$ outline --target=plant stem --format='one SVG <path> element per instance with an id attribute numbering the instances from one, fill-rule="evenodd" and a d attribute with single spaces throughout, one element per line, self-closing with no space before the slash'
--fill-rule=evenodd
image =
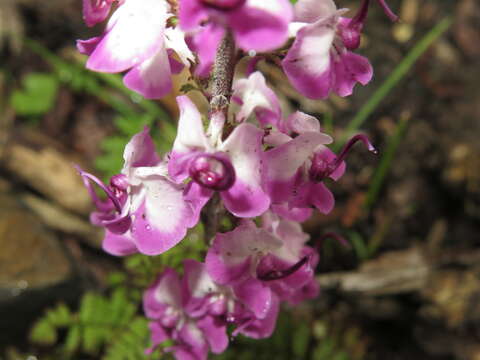
<path id="1" fill-rule="evenodd" d="M 211 83 L 212 95 L 210 103 L 211 110 L 212 112 L 219 111 L 223 112 L 226 117 L 231 95 L 233 78 L 236 61 L 236 53 L 235 44 L 231 33 L 227 32 L 220 44 L 216 54 Z"/>
<path id="2" fill-rule="evenodd" d="M 226 120 L 232 91 L 233 76 L 237 59 L 236 54 L 235 42 L 231 33 L 227 31 L 218 48 L 216 54 L 211 83 L 212 96 L 210 102 L 210 117 L 212 122 L 216 113 L 223 113 L 219 116 Z M 223 210 L 223 208 L 219 194 L 216 192 L 205 207 L 202 216 L 205 232 L 205 240 L 208 245 L 218 231 L 219 224 Z"/>

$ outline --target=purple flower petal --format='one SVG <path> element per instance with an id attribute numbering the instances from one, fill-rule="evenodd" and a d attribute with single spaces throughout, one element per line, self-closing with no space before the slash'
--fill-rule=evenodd
<path id="1" fill-rule="evenodd" d="M 252 50 L 261 51 L 269 51 L 277 48 L 284 44 L 288 37 L 288 25 L 292 19 L 293 15 L 293 11 L 292 6 L 288 0 L 264 1 L 266 0 L 247 0 L 245 5 L 233 11 L 228 14 L 228 23 L 233 30 L 234 37 L 239 47 L 246 51 Z"/>
<path id="2" fill-rule="evenodd" d="M 286 201 L 292 196 L 295 179 L 298 170 L 318 146 L 322 144 L 326 144 L 332 141 L 329 136 L 321 133 L 313 132 L 309 132 L 300 135 L 289 142 L 268 151 L 263 154 L 263 161 L 265 165 L 265 169 L 263 173 L 265 189 L 271 197 L 273 203 L 281 203 Z"/>
<path id="3" fill-rule="evenodd" d="M 283 69 L 290 81 L 297 90 L 309 98 L 315 99 L 328 97 L 335 81 L 331 61 L 331 48 L 335 37 L 336 15 L 326 19 L 322 19 L 312 24 L 305 26 L 298 31 L 296 39 L 282 62 Z"/>
<path id="4" fill-rule="evenodd" d="M 87 68 L 96 71 L 112 73 L 121 72 L 150 58 L 159 50 L 163 42 L 164 30 L 167 17 L 167 6 L 166 2 L 154 0 L 149 0 L 137 1 L 127 0 L 120 6 L 119 6 L 108 22 L 107 29 L 102 39 L 87 61 Z"/>
<path id="5" fill-rule="evenodd" d="M 272 293 L 271 305 L 267 314 L 263 319 L 259 319 L 253 318 L 240 326 L 234 331 L 233 335 L 240 333 L 251 338 L 258 339 L 270 337 L 275 327 L 279 309 L 279 301 L 277 297 Z"/>
<path id="6" fill-rule="evenodd" d="M 225 32 L 224 28 L 214 23 L 210 23 L 201 28 L 197 33 L 192 36 L 188 42 L 193 51 L 197 52 L 199 62 L 195 70 L 195 74 L 200 77 L 208 77 L 212 69 L 217 49 L 220 42 L 223 37 Z"/>
<path id="7" fill-rule="evenodd" d="M 324 0 L 320 1 L 316 0 L 298 0 L 294 7 L 295 17 L 295 21 L 301 22 L 312 23 L 322 18 L 328 17 L 332 15 L 336 12 L 336 7 L 335 3 L 331 0 Z"/>
<path id="8" fill-rule="evenodd" d="M 149 134 L 149 129 L 146 125 L 142 131 L 134 135 L 125 147 L 123 155 L 124 161 L 124 166 L 122 172 L 129 172 L 130 168 L 143 167 L 155 166 L 161 161 L 155 150 L 155 146 Z"/>
<path id="9" fill-rule="evenodd" d="M 106 229 L 104 239 L 102 243 L 103 250 L 112 255 L 119 256 L 124 256 L 133 254 L 138 252 L 137 248 L 134 241 L 129 232 L 122 234 L 115 234 L 107 230 Z"/>
<path id="10" fill-rule="evenodd" d="M 126 87 L 137 92 L 148 99 L 155 99 L 160 98 L 166 95 L 171 91 L 172 87 L 170 61 L 168 54 L 163 45 L 153 56 L 136 65 L 124 76 L 123 81 Z"/>
<path id="11" fill-rule="evenodd" d="M 207 341 L 210 346 L 212 353 L 219 354 L 226 350 L 229 342 L 226 325 L 225 321 L 215 317 L 211 316 L 206 316 L 196 322 L 199 328 L 205 335 Z"/>
<path id="12" fill-rule="evenodd" d="M 150 319 L 161 319 L 165 314 L 165 312 L 169 307 L 180 308 L 183 302 L 181 281 L 178 274 L 172 268 L 166 268 L 162 274 L 157 279 L 145 292 L 143 298 L 143 308 L 146 315 Z"/>
<path id="13" fill-rule="evenodd" d="M 236 180 L 233 186 L 228 190 L 220 192 L 226 208 L 234 215 L 240 217 L 254 217 L 259 215 L 266 211 L 270 205 L 270 199 L 267 194 L 263 191 L 261 184 L 261 159 L 263 131 L 250 124 L 245 123 L 235 128 L 233 132 L 222 145 L 220 149 L 228 153 L 236 174 Z"/>
<path id="14" fill-rule="evenodd" d="M 142 185 L 145 187 L 145 200 L 134 213 L 135 217 L 131 229 L 132 235 L 136 241 L 139 251 L 145 254 L 152 255 L 158 255 L 168 250 L 182 240 L 186 234 L 188 228 L 193 227 L 198 219 L 198 213 L 193 209 L 192 205 L 183 198 L 183 186 L 174 183 L 161 176 L 153 176 L 143 179 Z"/>
<path id="15" fill-rule="evenodd" d="M 348 96 L 352 94 L 354 86 L 357 82 L 363 85 L 369 83 L 373 75 L 373 69 L 368 59 L 364 57 L 348 51 L 340 55 L 339 59 L 334 61 L 335 81 L 335 86 L 334 91 L 341 96 Z"/>
<path id="16" fill-rule="evenodd" d="M 109 14 L 112 3 L 112 0 L 83 0 L 83 18 L 87 26 L 91 27 L 105 20 Z"/>
<path id="17" fill-rule="evenodd" d="M 245 280 L 233 285 L 235 296 L 253 312 L 256 318 L 261 319 L 265 318 L 268 314 L 272 303 L 272 294 L 270 288 L 262 283 L 263 282 L 252 277 L 250 277 Z"/>

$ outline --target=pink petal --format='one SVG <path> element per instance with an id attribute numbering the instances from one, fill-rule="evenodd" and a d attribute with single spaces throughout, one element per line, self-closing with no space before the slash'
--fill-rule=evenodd
<path id="1" fill-rule="evenodd" d="M 122 234 L 115 234 L 105 229 L 105 236 L 102 245 L 103 250 L 112 255 L 119 256 L 124 256 L 133 254 L 138 252 L 137 248 L 134 241 L 129 232 Z"/>
<path id="2" fill-rule="evenodd" d="M 320 20 L 310 25 L 305 26 L 298 31 L 296 39 L 282 62 L 283 68 L 288 78 L 294 87 L 305 96 L 314 99 L 327 97 L 332 89 L 334 82 L 330 53 L 335 35 L 335 29 L 337 17 L 335 16 L 324 20 Z"/>
<path id="3" fill-rule="evenodd" d="M 208 77 L 212 69 L 217 49 L 220 42 L 223 37 L 225 32 L 224 28 L 214 23 L 209 23 L 200 29 L 190 39 L 189 43 L 192 50 L 196 52 L 198 56 L 199 62 L 195 70 L 195 75 L 202 77 Z"/>
<path id="4" fill-rule="evenodd" d="M 168 54 L 163 45 L 153 56 L 136 65 L 124 76 L 123 81 L 126 87 L 137 92 L 148 99 L 155 99 L 160 98 L 168 94 L 172 88 L 170 61 Z"/>
<path id="5" fill-rule="evenodd" d="M 123 71 L 148 59 L 158 52 L 164 40 L 164 30 L 167 17 L 167 6 L 166 2 L 154 0 L 148 0 L 138 1 L 126 0 L 115 12 L 108 22 L 107 30 L 102 39 L 87 61 L 87 68 L 96 71 L 113 73 Z"/>
<path id="6" fill-rule="evenodd" d="M 262 319 L 266 317 L 270 309 L 272 301 L 272 294 L 270 288 L 264 285 L 260 280 L 251 277 L 239 283 L 238 283 L 233 286 L 235 296 L 251 310 L 257 318 Z"/>
<path id="7" fill-rule="evenodd" d="M 247 0 L 244 6 L 235 11 L 232 11 L 229 15 L 228 23 L 233 30 L 234 37 L 239 47 L 246 51 L 252 50 L 261 51 L 269 51 L 277 48 L 284 44 L 288 37 L 288 24 L 292 20 L 293 14 L 292 6 L 288 0 L 264 1 L 266 0 Z"/>
<path id="8" fill-rule="evenodd" d="M 174 246 L 185 237 L 188 228 L 193 227 L 198 219 L 198 214 L 193 208 L 191 204 L 184 199 L 183 194 L 183 187 L 168 180 L 164 177 L 155 175 L 143 180 L 143 185 L 146 189 L 145 201 L 141 205 L 134 213 L 135 216 L 131 230 L 132 235 L 135 239 L 140 252 L 149 255 L 158 255 L 168 250 Z"/>
<path id="9" fill-rule="evenodd" d="M 228 153 L 236 174 L 236 180 L 233 186 L 228 190 L 221 193 L 226 208 L 234 215 L 240 217 L 254 217 L 259 215 L 266 211 L 270 205 L 270 198 L 263 190 L 261 184 L 261 159 L 263 131 L 250 124 L 244 123 L 235 128 L 233 132 L 221 146 L 221 150 Z"/>
<path id="10" fill-rule="evenodd" d="M 216 354 L 220 354 L 227 349 L 229 341 L 227 333 L 227 329 L 225 321 L 215 317 L 210 316 L 206 316 L 196 322 L 199 328 L 205 335 L 205 337 L 210 346 L 212 352 Z"/>
<path id="11" fill-rule="evenodd" d="M 244 121 L 255 111 L 257 119 L 262 126 L 272 125 L 278 127 L 279 123 L 282 119 L 282 114 L 279 101 L 275 93 L 267 85 L 264 76 L 259 72 L 254 72 L 246 79 L 237 80 L 234 84 L 233 89 L 233 96 L 237 98 L 241 99 L 242 105 L 236 116 L 237 121 L 241 122 Z"/>
<path id="12" fill-rule="evenodd" d="M 294 7 L 295 17 L 295 21 L 301 22 L 312 23 L 322 18 L 328 17 L 336 13 L 336 7 L 335 3 L 331 0 L 298 0 Z"/>
<path id="13" fill-rule="evenodd" d="M 334 91 L 341 96 L 348 96 L 352 94 L 354 86 L 358 82 L 363 85 L 369 83 L 373 75 L 373 69 L 368 59 L 364 57 L 348 51 L 343 53 L 338 60 L 334 61 L 335 81 L 335 87 Z"/>
<path id="14" fill-rule="evenodd" d="M 268 151 L 263 154 L 263 161 L 265 168 L 263 172 L 265 189 L 271 197 L 273 203 L 279 203 L 287 201 L 292 196 L 292 188 L 298 170 L 319 145 L 331 142 L 331 138 L 327 135 L 315 132 L 307 132 L 278 147 Z"/>
<path id="15" fill-rule="evenodd" d="M 123 154 L 124 162 L 124 166 L 122 172 L 128 172 L 128 169 L 136 167 L 147 167 L 156 165 L 161 161 L 155 150 L 155 146 L 152 139 L 149 134 L 149 129 L 146 125 L 143 130 L 133 136 L 126 146 Z"/>
<path id="16" fill-rule="evenodd" d="M 206 6 L 202 4 L 202 1 L 198 0 L 180 0 L 179 3 L 179 15 L 180 25 L 183 30 L 192 30 L 201 23 L 200 22 L 208 17 L 208 12 Z"/>
<path id="17" fill-rule="evenodd" d="M 155 282 L 145 291 L 143 298 L 143 308 L 147 317 L 151 319 L 161 319 L 164 315 L 167 308 L 173 306 L 174 308 L 181 307 L 182 303 L 181 281 L 179 276 L 172 268 L 166 268 L 159 276 Z"/>
<path id="18" fill-rule="evenodd" d="M 87 26 L 91 27 L 105 20 L 109 14 L 112 2 L 108 0 L 100 0 L 99 2 L 96 0 L 83 0 L 83 18 Z"/>

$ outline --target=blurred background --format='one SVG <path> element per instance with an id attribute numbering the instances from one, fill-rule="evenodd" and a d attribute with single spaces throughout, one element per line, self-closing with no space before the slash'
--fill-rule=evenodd
<path id="1" fill-rule="evenodd" d="M 280 94 L 285 109 L 299 109 L 319 117 L 326 132 L 335 134 L 337 150 L 349 135 L 360 130 L 368 134 L 381 153 L 376 157 L 357 145 L 349 156 L 347 174 L 337 183 L 329 184 L 336 195 L 337 206 L 329 216 L 318 215 L 304 225 L 314 240 L 330 230 L 340 233 L 352 244 L 350 249 L 333 242 L 325 242 L 317 275 L 323 290 L 319 298 L 291 309 L 285 306 L 272 339 L 257 341 L 235 338 L 225 354 L 211 358 L 225 359 L 404 360 L 480 359 L 480 86 L 480 3 L 475 0 L 389 0 L 403 21 L 392 25 L 376 5 L 372 5 L 360 53 L 369 57 L 376 74 L 367 87 L 358 87 L 352 97 L 315 101 L 297 95 L 274 64 L 260 64 L 272 87 Z M 159 101 L 147 101 L 123 88 L 120 76 L 94 73 L 84 70 L 84 58 L 75 51 L 75 39 L 83 39 L 100 33 L 102 26 L 90 30 L 82 23 L 81 0 L 0 0 L 0 360 L 147 359 L 142 350 L 148 342 L 148 331 L 140 309 L 141 292 L 163 265 L 178 266 L 186 256 L 202 259 L 202 226 L 195 228 L 184 242 L 166 255 L 153 258 L 137 255 L 122 259 L 109 256 L 100 250 L 102 231 L 89 225 L 90 199 L 72 165 L 76 163 L 106 179 L 120 169 L 124 144 L 145 125 L 150 125 L 160 151 L 166 151 L 173 140 L 178 112 L 174 100 L 187 75 L 177 78 L 174 93 Z M 359 1 L 339 1 L 338 7 L 357 8 Z M 166 358 L 154 353 L 151 358 Z"/>

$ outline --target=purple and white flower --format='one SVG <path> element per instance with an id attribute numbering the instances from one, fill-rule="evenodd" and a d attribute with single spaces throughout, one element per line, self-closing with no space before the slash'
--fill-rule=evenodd
<path id="1" fill-rule="evenodd" d="M 181 95 L 177 100 L 181 112 L 176 139 L 173 146 L 168 165 L 170 174 L 175 181 L 182 181 L 188 178 L 193 180 L 188 186 L 204 196 L 209 197 L 218 190 L 225 206 L 233 215 L 240 217 L 255 217 L 266 211 L 270 204 L 270 199 L 261 186 L 261 159 L 263 131 L 251 124 L 242 124 L 236 127 L 230 135 L 224 140 L 220 139 L 224 123 L 223 114 L 217 112 L 212 115 L 210 126 L 207 132 L 204 131 L 201 115 L 189 98 Z"/>
<path id="2" fill-rule="evenodd" d="M 194 57 L 186 45 L 181 30 L 176 28 L 166 28 L 167 19 L 172 16 L 168 2 L 163 0 L 122 0 L 108 22 L 105 31 L 101 36 L 77 41 L 77 46 L 80 52 L 89 56 L 86 66 L 90 70 L 109 73 L 127 72 L 124 78 L 124 85 L 147 98 L 159 98 L 169 93 L 172 87 L 171 77 L 172 73 L 178 73 L 185 65 L 189 66 Z M 84 17 L 88 25 L 105 19 L 112 1 L 100 0 L 92 7 L 91 0 L 84 0 Z M 178 55 L 182 62 L 177 61 L 173 56 L 174 52 Z"/>

